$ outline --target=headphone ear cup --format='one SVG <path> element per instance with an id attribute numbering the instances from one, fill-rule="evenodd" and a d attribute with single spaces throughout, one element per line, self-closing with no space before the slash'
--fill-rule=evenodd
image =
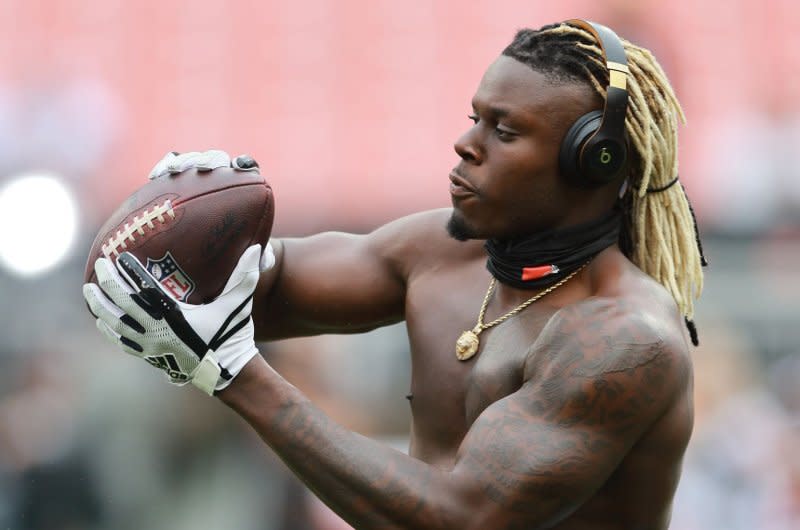
<path id="1" fill-rule="evenodd" d="M 559 165 L 562 175 L 574 184 L 582 186 L 591 186 L 592 182 L 589 175 L 582 175 L 580 158 L 583 147 L 587 140 L 598 130 L 603 118 L 603 112 L 598 110 L 587 113 L 577 119 L 567 132 L 562 142 L 559 154 Z"/>

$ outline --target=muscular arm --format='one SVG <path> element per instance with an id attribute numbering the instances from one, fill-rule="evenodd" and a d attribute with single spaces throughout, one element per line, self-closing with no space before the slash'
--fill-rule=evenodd
<path id="1" fill-rule="evenodd" d="M 603 484 L 643 432 L 667 409 L 687 372 L 680 356 L 669 350 L 641 319 L 610 314 L 607 308 L 589 307 L 564 310 L 551 321 L 530 354 L 532 365 L 520 390 L 488 407 L 474 423 L 461 445 L 453 470 L 438 469 L 336 425 L 258 357 L 220 397 L 252 425 L 269 446 L 335 511 L 356 528 L 423 528 L 434 529 L 509 528 L 545 528 L 571 514 Z"/>
<path id="2" fill-rule="evenodd" d="M 331 232 L 300 239 L 286 239 L 274 242 L 277 266 L 262 275 L 255 297 L 253 316 L 258 341 L 324 333 L 354 333 L 401 321 L 404 317 L 406 284 L 413 268 L 439 247 L 459 244 L 449 240 L 444 229 L 448 210 L 437 210 L 413 215 L 390 223 L 366 235 L 360 235 Z"/>

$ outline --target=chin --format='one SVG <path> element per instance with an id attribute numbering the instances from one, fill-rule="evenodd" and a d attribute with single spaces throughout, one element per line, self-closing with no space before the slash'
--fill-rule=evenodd
<path id="1" fill-rule="evenodd" d="M 449 235 L 453 238 L 459 241 L 466 241 L 474 239 L 483 239 L 477 231 L 465 220 L 463 216 L 458 210 L 454 209 L 447 223 L 446 228 Z"/>

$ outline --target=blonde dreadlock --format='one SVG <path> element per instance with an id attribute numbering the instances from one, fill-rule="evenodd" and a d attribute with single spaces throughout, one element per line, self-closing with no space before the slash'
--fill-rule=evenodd
<path id="1" fill-rule="evenodd" d="M 660 65 L 649 51 L 622 39 L 630 71 L 627 82 L 628 108 L 625 123 L 631 147 L 627 187 L 623 200 L 625 207 L 620 247 L 635 264 L 660 283 L 670 292 L 686 320 L 696 344 L 696 333 L 691 323 L 694 313 L 694 300 L 699 297 L 703 286 L 702 267 L 705 263 L 692 210 L 682 186 L 675 186 L 678 176 L 678 159 L 677 131 L 678 121 L 685 122 L 683 111 Z M 609 76 L 600 47 L 591 34 L 581 28 L 564 23 L 544 27 L 538 30 L 522 29 L 503 53 L 556 80 L 588 82 L 605 101 Z"/>

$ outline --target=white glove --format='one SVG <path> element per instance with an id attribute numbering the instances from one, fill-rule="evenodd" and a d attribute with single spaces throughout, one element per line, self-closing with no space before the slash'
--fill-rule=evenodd
<path id="1" fill-rule="evenodd" d="M 170 174 L 177 174 L 195 167 L 198 171 L 210 171 L 222 167 L 230 167 L 242 171 L 258 171 L 258 163 L 248 155 L 240 155 L 232 160 L 227 152 L 220 150 L 210 150 L 202 152 L 189 152 L 185 153 L 169 152 L 154 166 L 149 175 L 149 179 L 152 180 Z"/>
<path id="2" fill-rule="evenodd" d="M 92 283 L 83 284 L 83 293 L 91 311 L 97 317 L 96 326 L 110 341 L 121 347 L 123 351 L 143 359 L 166 372 L 171 382 L 180 385 L 190 382 L 210 395 L 228 386 L 249 360 L 258 353 L 254 340 L 254 329 L 251 315 L 253 294 L 261 271 L 272 266 L 274 258 L 270 244 L 262 255 L 260 245 L 251 246 L 243 254 L 220 295 L 211 303 L 200 305 L 186 304 L 173 299 L 132 254 L 126 252 L 117 257 L 116 268 L 107 258 L 99 258 L 94 265 L 99 285 Z"/>

